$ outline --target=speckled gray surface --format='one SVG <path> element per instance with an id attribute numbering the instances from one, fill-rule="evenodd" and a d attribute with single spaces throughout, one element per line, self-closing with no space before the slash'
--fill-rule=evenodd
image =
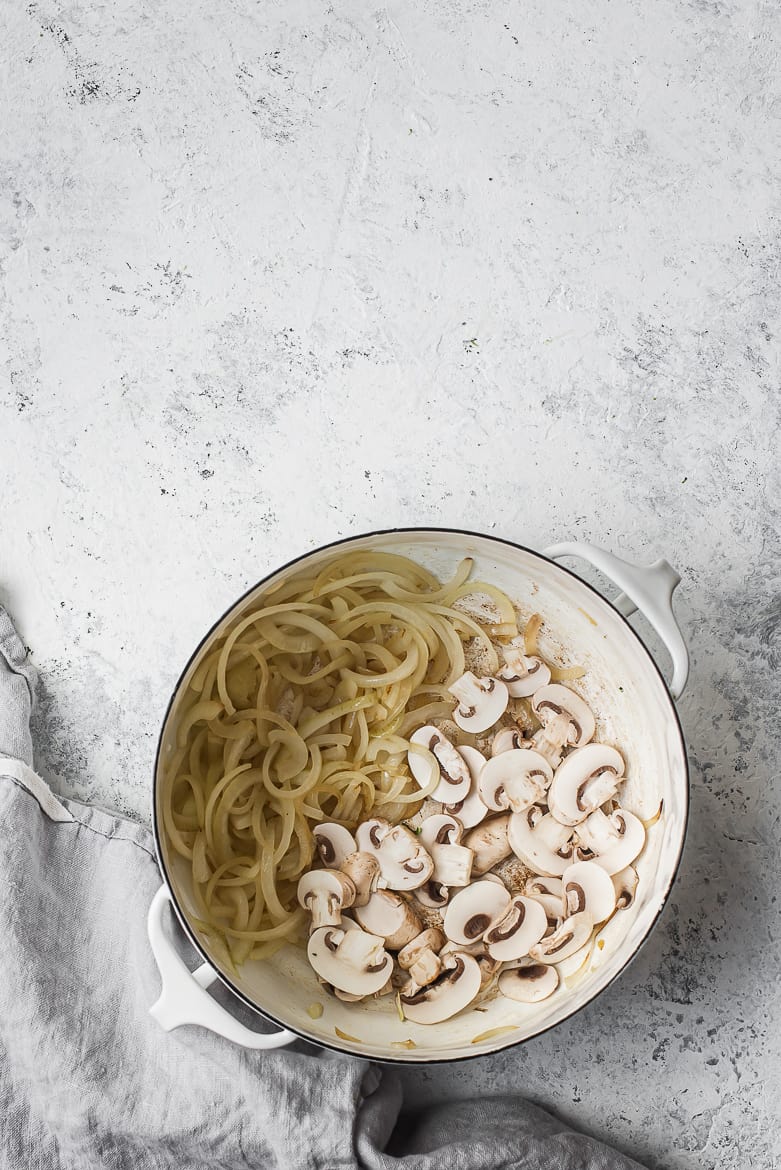
<path id="1" fill-rule="evenodd" d="M 406 1075 L 416 1095 L 523 1092 L 660 1169 L 778 1165 L 779 1013 L 779 559 L 779 10 L 774 4 L 736 2 L 408 3 L 327 8 L 309 0 L 90 4 L 37 0 L 6 9 L 2 52 L 5 131 L 0 144 L 0 408 L 2 412 L 0 588 L 45 676 L 37 727 L 39 768 L 57 790 L 147 817 L 154 734 L 174 678 L 203 629 L 251 582 L 279 561 L 333 537 L 378 526 L 431 523 L 484 529 L 540 547 L 554 539 L 585 538 L 642 561 L 665 554 L 685 576 L 677 606 L 693 650 L 692 679 L 681 707 L 693 768 L 692 825 L 680 877 L 659 929 L 621 982 L 567 1025 L 504 1056 Z"/>

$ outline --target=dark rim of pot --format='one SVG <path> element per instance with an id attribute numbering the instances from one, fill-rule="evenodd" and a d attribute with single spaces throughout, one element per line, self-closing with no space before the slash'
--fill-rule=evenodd
<path id="1" fill-rule="evenodd" d="M 277 567 L 246 590 L 212 625 L 192 652 L 173 689 L 162 722 L 155 755 L 153 787 L 153 827 L 158 862 L 178 920 L 191 943 L 207 964 L 212 967 L 223 984 L 241 1001 L 272 1024 L 297 1036 L 303 1041 L 347 1055 L 358 1056 L 378 1063 L 409 1066 L 419 1064 L 447 1064 L 490 1056 L 535 1039 L 572 1018 L 602 995 L 627 969 L 643 948 L 657 925 L 667 903 L 679 870 L 688 830 L 690 807 L 690 773 L 681 721 L 661 670 L 645 644 L 623 614 L 595 588 L 571 570 L 536 550 L 507 539 L 466 529 L 421 526 L 381 529 L 345 537 L 310 550 Z M 587 1000 L 553 1023 L 544 1026 L 518 1040 L 511 1040 L 494 1049 L 422 1059 L 371 1055 L 319 1037 L 315 1039 L 287 1023 L 282 1022 L 247 995 L 218 967 L 192 928 L 176 897 L 163 853 L 161 829 L 157 813 L 157 785 L 163 736 L 170 712 L 187 672 L 215 631 L 248 597 L 267 581 L 315 554 L 337 549 L 344 545 L 383 536 L 402 536 L 408 533 L 429 533 L 433 535 L 456 535 L 484 540 L 526 553 L 547 563 L 571 577 L 608 605 L 624 624 L 650 662 L 662 685 L 677 732 L 683 761 L 685 781 L 683 829 L 677 857 L 657 912 L 636 948 L 610 980 Z"/>

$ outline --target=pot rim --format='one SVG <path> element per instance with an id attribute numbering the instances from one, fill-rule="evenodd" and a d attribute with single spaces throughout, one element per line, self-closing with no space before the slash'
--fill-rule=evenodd
<path id="1" fill-rule="evenodd" d="M 349 1056 L 363 1058 L 377 1063 L 402 1066 L 451 1064 L 494 1055 L 531 1041 L 571 1019 L 591 1004 L 613 985 L 637 957 L 657 926 L 669 899 L 679 871 L 689 827 L 691 786 L 689 764 L 681 720 L 665 679 L 654 657 L 628 620 L 612 602 L 576 573 L 534 549 L 505 538 L 468 529 L 434 526 L 406 526 L 371 530 L 340 538 L 309 550 L 273 569 L 244 591 L 210 627 L 190 655 L 174 686 L 163 716 L 155 752 L 152 792 L 152 819 L 157 861 L 180 925 L 198 954 L 216 973 L 221 982 L 242 1002 L 278 1028 L 292 1032 L 302 1041 Z M 216 630 L 250 595 L 271 578 L 292 568 L 309 557 L 364 539 L 386 536 L 402 536 L 407 533 L 424 533 L 473 537 L 499 544 L 535 557 L 572 578 L 610 607 L 628 629 L 659 678 L 677 734 L 683 764 L 685 783 L 683 824 L 677 855 L 656 913 L 638 944 L 615 974 L 585 1001 L 554 1022 L 541 1027 L 520 1039 L 513 1040 L 489 1050 L 412 1060 L 401 1056 L 370 1056 L 366 1052 L 360 1053 L 329 1040 L 311 1038 L 289 1023 L 284 1023 L 254 1001 L 218 968 L 190 925 L 180 905 L 163 855 L 162 830 L 157 814 L 158 779 L 164 732 L 171 710 L 184 678 L 195 660 Z"/>

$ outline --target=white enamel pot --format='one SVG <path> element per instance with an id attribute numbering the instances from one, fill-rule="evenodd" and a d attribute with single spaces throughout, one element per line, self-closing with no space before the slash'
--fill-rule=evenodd
<path id="1" fill-rule="evenodd" d="M 277 570 L 247 593 L 217 623 L 194 652 L 175 689 L 162 728 L 156 761 L 154 819 L 158 856 L 164 882 L 149 911 L 149 937 L 162 979 L 162 995 L 150 1011 L 164 1029 L 197 1024 L 248 1048 L 278 1047 L 298 1038 L 382 1062 L 435 1062 L 460 1060 L 504 1049 L 533 1037 L 573 1015 L 607 987 L 629 963 L 651 931 L 671 890 L 682 852 L 688 813 L 688 769 L 682 732 L 674 703 L 686 686 L 688 654 L 672 610 L 671 598 L 680 578 L 665 560 L 642 568 L 586 544 L 558 544 L 540 553 L 493 537 L 455 530 L 407 529 L 361 535 L 320 548 Z M 639 885 L 633 906 L 615 915 L 598 939 L 585 966 L 564 980 L 552 997 L 536 1005 L 519 1004 L 500 995 L 439 1025 L 426 1027 L 399 1020 L 392 997 L 353 1005 L 324 994 L 302 950 L 288 946 L 268 961 L 246 963 L 236 975 L 222 966 L 193 924 L 194 906 L 188 866 L 167 844 L 162 828 L 160 793 L 163 768 L 175 742 L 181 697 L 203 656 L 224 628 L 292 569 L 318 569 L 329 557 L 361 546 L 411 556 L 445 580 L 463 556 L 475 558 L 475 577 L 498 584 L 525 613 L 541 612 L 546 624 L 542 648 L 586 667 L 587 673 L 576 685 L 597 715 L 599 737 L 620 747 L 628 765 L 621 803 L 649 822 L 662 805 L 662 814 L 648 829 L 646 848 L 637 863 Z M 625 619 L 637 609 L 643 613 L 666 645 L 673 663 L 669 687 L 642 641 Z M 583 557 L 614 582 L 622 592 L 611 602 L 556 561 L 565 557 Z M 217 978 L 257 1014 L 257 1030 L 238 1022 L 206 989 Z M 173 945 L 169 929 L 171 905 L 203 963 L 191 972 Z M 322 1015 L 314 1020 L 307 1009 L 322 1003 Z"/>

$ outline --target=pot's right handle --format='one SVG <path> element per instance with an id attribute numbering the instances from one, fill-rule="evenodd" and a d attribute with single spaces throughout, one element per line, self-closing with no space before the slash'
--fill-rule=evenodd
<path id="1" fill-rule="evenodd" d="M 652 625 L 665 644 L 672 658 L 673 672 L 669 688 L 673 698 L 679 699 L 685 689 L 689 670 L 689 654 L 672 607 L 672 595 L 681 580 L 680 576 L 666 560 L 661 559 L 649 566 L 635 565 L 593 545 L 577 542 L 563 542 L 544 549 L 544 555 L 554 560 L 569 556 L 585 559 L 614 582 L 623 591 L 611 602 L 626 617 L 639 609 Z"/>
<path id="2" fill-rule="evenodd" d="M 163 931 L 162 918 L 165 907 L 170 903 L 170 894 L 166 886 L 162 886 L 153 898 L 147 917 L 148 936 L 162 981 L 161 996 L 148 1011 L 166 1032 L 188 1023 L 199 1025 L 243 1047 L 254 1049 L 276 1048 L 288 1044 L 297 1039 L 295 1034 L 286 1030 L 269 1033 L 254 1032 L 232 1017 L 228 1011 L 209 995 L 206 989 L 217 977 L 216 971 L 205 963 L 191 973 Z"/>

